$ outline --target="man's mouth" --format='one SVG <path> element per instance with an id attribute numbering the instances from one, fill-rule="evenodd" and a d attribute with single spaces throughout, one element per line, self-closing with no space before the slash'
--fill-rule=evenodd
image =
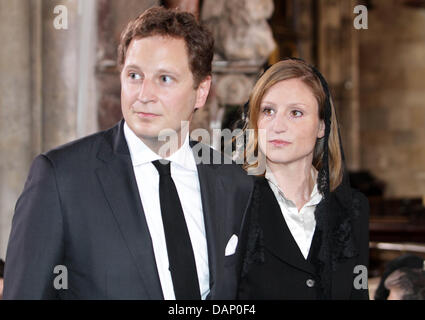
<path id="1" fill-rule="evenodd" d="M 143 118 L 143 119 L 159 117 L 160 115 L 152 113 L 144 112 L 135 112 L 135 113 L 139 118 Z"/>

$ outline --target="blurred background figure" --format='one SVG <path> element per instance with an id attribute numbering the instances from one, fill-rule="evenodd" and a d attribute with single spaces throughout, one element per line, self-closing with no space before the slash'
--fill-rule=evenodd
<path id="1" fill-rule="evenodd" d="M 404 254 L 388 263 L 382 276 L 374 297 L 375 300 L 425 300 L 425 270 L 424 259 L 418 256 L 411 254 Z"/>
<path id="2" fill-rule="evenodd" d="M 385 288 L 389 291 L 389 296 L 388 294 L 387 300 L 425 300 L 425 270 L 421 269 L 405 268 L 401 268 L 391 273 L 387 278 L 384 283 Z"/>

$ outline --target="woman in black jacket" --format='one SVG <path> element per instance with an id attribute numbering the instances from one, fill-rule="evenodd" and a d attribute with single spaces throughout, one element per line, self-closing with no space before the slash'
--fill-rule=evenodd
<path id="1" fill-rule="evenodd" d="M 321 74 L 313 67 L 298 59 L 286 59 L 274 65 L 263 74 L 254 87 L 250 98 L 247 124 L 245 130 L 250 130 L 244 166 L 248 173 L 255 175 L 256 185 L 251 204 L 250 212 L 243 227 L 241 247 L 244 252 L 238 299 L 368 299 L 367 278 L 368 255 L 368 225 L 369 205 L 364 195 L 350 188 L 335 112 L 326 82 Z"/>

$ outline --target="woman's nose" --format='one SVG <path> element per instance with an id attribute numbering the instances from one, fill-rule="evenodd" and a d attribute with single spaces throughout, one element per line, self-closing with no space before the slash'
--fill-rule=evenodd
<path id="1" fill-rule="evenodd" d="M 273 120 L 273 125 L 272 129 L 276 132 L 283 132 L 287 131 L 288 127 L 288 125 L 287 121 L 288 121 L 284 115 L 280 114 L 276 114 L 276 116 Z"/>

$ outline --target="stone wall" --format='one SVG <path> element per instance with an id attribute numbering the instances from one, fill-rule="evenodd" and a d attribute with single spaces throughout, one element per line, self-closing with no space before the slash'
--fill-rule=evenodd
<path id="1" fill-rule="evenodd" d="M 319 17 L 316 28 L 317 36 L 318 66 L 326 79 L 329 85 L 338 118 L 347 166 L 349 170 L 354 171 L 361 169 L 360 158 L 361 149 L 359 127 L 359 83 L 358 72 L 359 68 L 358 61 L 358 36 L 361 31 L 357 30 L 353 27 L 353 21 L 354 17 L 353 10 L 358 1 L 354 0 L 337 1 L 333 0 L 320 0 L 316 2 L 318 18 Z"/>
<path id="2" fill-rule="evenodd" d="M 360 39 L 360 94 L 361 136 L 361 159 L 362 167 L 369 170 L 387 184 L 386 197 L 425 197 L 425 8 L 408 8 L 400 1 L 374 0 L 373 6 L 369 11 L 369 30 L 359 31 Z"/>

